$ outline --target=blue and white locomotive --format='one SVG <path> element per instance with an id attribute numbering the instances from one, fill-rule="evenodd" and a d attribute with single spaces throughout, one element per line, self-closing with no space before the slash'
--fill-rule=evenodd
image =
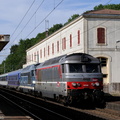
<path id="1" fill-rule="evenodd" d="M 36 74 L 35 76 L 36 66 L 39 64 L 32 64 L 34 65 L 30 65 L 22 69 L 21 74 L 20 84 L 19 89 L 21 91 L 30 93 L 34 93 L 34 89 L 36 80 Z"/>

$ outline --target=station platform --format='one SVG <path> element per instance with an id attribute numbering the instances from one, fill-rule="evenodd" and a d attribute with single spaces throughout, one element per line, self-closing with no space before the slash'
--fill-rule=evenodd
<path id="1" fill-rule="evenodd" d="M 107 102 L 106 104 L 106 108 L 115 110 L 120 111 L 120 101 L 115 101 L 113 102 Z"/>
<path id="2" fill-rule="evenodd" d="M 106 101 L 106 108 L 116 110 L 116 111 L 120 111 L 120 96 L 108 95 L 108 93 L 105 97 Z"/>

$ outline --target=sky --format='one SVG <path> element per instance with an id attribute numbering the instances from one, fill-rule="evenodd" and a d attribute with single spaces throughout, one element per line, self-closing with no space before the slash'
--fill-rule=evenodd
<path id="1" fill-rule="evenodd" d="M 18 44 L 20 39 L 22 39 L 24 40 L 28 38 L 35 38 L 38 33 L 42 33 L 43 32 L 47 29 L 51 28 L 53 25 L 58 24 L 64 24 L 72 15 L 77 14 L 81 15 L 84 12 L 89 10 L 93 10 L 95 6 L 97 6 L 100 4 L 106 5 L 107 4 L 118 4 L 120 3 L 119 0 L 0 0 L 0 34 L 9 34 L 10 36 L 10 41 L 0 53 L 0 63 L 4 60 L 6 59 L 7 55 L 9 55 L 10 49 L 12 45 Z"/>

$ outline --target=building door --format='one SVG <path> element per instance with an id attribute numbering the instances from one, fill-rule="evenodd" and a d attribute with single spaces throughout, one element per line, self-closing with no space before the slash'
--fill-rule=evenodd
<path id="1" fill-rule="evenodd" d="M 109 78 L 109 63 L 108 58 L 104 57 L 96 57 L 100 60 L 102 69 L 103 77 L 104 91 L 107 92 L 109 91 L 109 81 L 110 83 Z"/>

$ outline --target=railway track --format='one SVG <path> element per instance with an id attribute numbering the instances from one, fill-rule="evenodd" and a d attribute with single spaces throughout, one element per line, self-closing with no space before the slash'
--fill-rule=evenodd
<path id="1" fill-rule="evenodd" d="M 24 99 L 24 98 L 19 97 L 15 95 L 8 93 L 4 92 L 6 91 L 1 91 L 5 94 L 3 95 L 0 94 L 3 98 L 10 102 L 21 109 L 22 110 L 28 114 L 33 118 L 36 120 L 40 120 L 44 119 L 46 120 L 52 117 L 53 120 L 55 119 L 59 120 L 61 119 L 65 120 L 63 119 L 68 120 L 73 120 L 69 118 L 58 113 L 46 108 L 34 103 Z M 8 95 L 7 96 L 7 97 L 4 96 Z M 47 112 L 47 117 L 46 115 Z"/>
<path id="2" fill-rule="evenodd" d="M 0 120 L 33 120 L 33 119 L 25 114 L 12 104 L 5 99 L 4 100 L 4 96 L 0 94 Z"/>
<path id="3" fill-rule="evenodd" d="M 16 104 L 20 106 L 20 109 L 22 109 L 26 112 L 28 112 L 30 116 L 34 118 L 36 120 L 51 120 L 49 119 L 55 120 L 53 119 L 62 120 L 74 120 L 74 119 L 78 120 L 79 118 L 83 120 L 88 120 L 92 119 L 97 120 L 120 120 L 120 113 L 116 111 L 108 109 L 97 109 L 99 108 L 93 109 L 82 109 L 78 107 L 78 108 L 70 106 L 64 106 L 61 104 L 57 103 L 53 101 L 49 101 L 49 100 L 46 101 L 40 98 L 25 94 L 24 94 L 14 91 L 3 90 L 1 91 L 2 95 L 6 96 L 13 102 L 14 100 L 15 104 Z"/>

